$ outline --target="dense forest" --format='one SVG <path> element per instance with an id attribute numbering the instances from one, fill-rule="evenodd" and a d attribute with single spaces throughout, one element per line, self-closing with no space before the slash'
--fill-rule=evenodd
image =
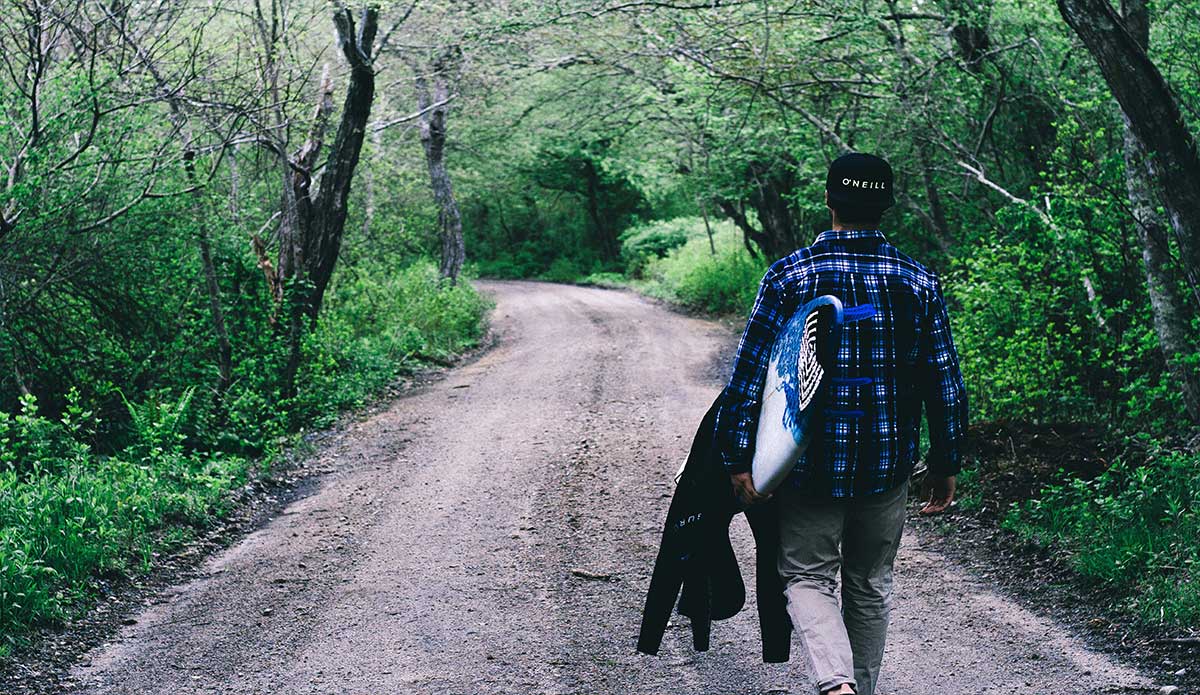
<path id="1" fill-rule="evenodd" d="M 232 492 L 298 439 L 422 364 L 443 364 L 480 341 L 489 302 L 470 285 L 474 277 L 528 278 L 627 287 L 708 314 L 743 317 L 767 266 L 829 226 L 822 190 L 829 161 L 851 149 L 884 155 L 896 170 L 898 205 L 882 221 L 889 239 L 942 274 L 975 422 L 1097 430 L 1113 455 L 1102 470 L 1060 474 L 998 521 L 1015 534 L 1066 550 L 1080 574 L 1121 587 L 1121 605 L 1148 622 L 1200 627 L 1200 438 L 1200 51 L 1200 2 L 1190 0 L 916 0 L 900 2 L 713 0 L 404 1 L 351 5 L 304 0 L 216 0 L 149 3 L 11 0 L 0 14 L 3 194 L 0 216 L 0 632 L 12 646 L 30 626 L 59 622 L 94 595 L 103 576 L 135 573 L 230 505 Z"/>

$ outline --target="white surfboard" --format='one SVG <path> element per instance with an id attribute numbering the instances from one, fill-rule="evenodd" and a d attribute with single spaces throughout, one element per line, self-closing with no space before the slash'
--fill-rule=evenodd
<path id="1" fill-rule="evenodd" d="M 751 471 L 754 488 L 762 494 L 769 494 L 782 483 L 806 449 L 816 428 L 823 425 L 824 396 L 830 376 L 827 368 L 831 360 L 817 351 L 828 345 L 835 351 L 843 318 L 843 303 L 833 295 L 822 295 L 810 301 L 797 311 L 780 332 L 773 346 L 764 386 Z"/>

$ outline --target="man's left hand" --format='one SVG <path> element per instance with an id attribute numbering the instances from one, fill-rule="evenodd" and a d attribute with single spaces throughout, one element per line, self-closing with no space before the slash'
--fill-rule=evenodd
<path id="1" fill-rule="evenodd" d="M 940 477 L 930 474 L 925 478 L 923 496 L 925 504 L 918 514 L 925 516 L 940 514 L 948 510 L 954 499 L 956 487 L 956 476 L 950 476 Z"/>

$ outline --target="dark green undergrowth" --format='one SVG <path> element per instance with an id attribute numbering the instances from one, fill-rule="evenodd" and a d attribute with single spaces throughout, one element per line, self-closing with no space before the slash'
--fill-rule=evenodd
<path id="1" fill-rule="evenodd" d="M 1184 628 L 1200 628 L 1200 485 L 1196 484 L 1200 463 L 1198 454 L 1152 449 L 1145 462 L 1136 464 L 1120 457 L 1092 480 L 1063 476 L 1062 482 L 1046 486 L 1037 498 L 1014 504 L 1001 524 L 1022 538 L 1066 553 L 1071 566 L 1082 576 L 1111 590 L 1115 604 L 1145 623 Z"/>
<path id="2" fill-rule="evenodd" d="M 341 410 L 358 407 L 395 378 L 430 358 L 442 360 L 478 344 L 489 303 L 466 281 L 452 287 L 440 281 L 433 263 L 421 261 L 399 271 L 350 265 L 336 280 L 317 328 L 306 336 L 299 396 L 280 405 L 267 388 L 271 380 L 242 378 L 220 397 L 195 384 L 152 391 L 138 403 L 126 401 L 119 449 L 100 445 L 101 418 L 71 389 L 60 417 L 44 416 L 33 396 L 25 396 L 16 415 L 0 411 L 0 657 L 9 653 L 35 628 L 68 620 L 87 609 L 110 581 L 144 574 L 152 567 L 155 554 L 173 550 L 228 514 L 234 503 L 233 492 L 259 469 L 266 470 L 284 449 L 295 444 L 301 431 L 329 424 Z M 268 353 L 242 356 L 239 372 L 250 375 L 275 358 Z"/>
<path id="3" fill-rule="evenodd" d="M 970 513 L 979 510 L 983 500 L 984 491 L 979 481 L 976 469 L 970 468 L 964 468 L 956 478 L 956 503 L 961 510 Z"/>
<path id="4" fill-rule="evenodd" d="M 196 390 L 188 389 L 175 403 L 153 409 L 130 406 L 137 416 L 135 442 L 117 455 L 98 455 L 86 442 L 86 430 L 95 423 L 91 412 L 75 409 L 57 421 L 38 415 L 36 400 L 28 396 L 16 417 L 0 412 L 0 632 L 0 654 L 6 654 L 28 628 L 69 618 L 74 610 L 86 605 L 102 581 L 147 572 L 155 553 L 188 540 L 199 529 L 228 511 L 228 492 L 246 479 L 251 460 L 226 453 L 186 451 L 179 424 Z"/>
<path id="5" fill-rule="evenodd" d="M 424 360 L 442 361 L 477 345 L 491 301 L 478 293 L 466 277 L 453 287 L 441 281 L 433 262 L 421 261 L 399 271 L 358 266 L 346 269 L 326 303 L 326 313 L 306 344 L 306 357 L 299 380 L 304 386 L 292 408 L 309 428 L 328 425 L 340 410 L 361 406 L 365 400 L 404 371 Z"/>

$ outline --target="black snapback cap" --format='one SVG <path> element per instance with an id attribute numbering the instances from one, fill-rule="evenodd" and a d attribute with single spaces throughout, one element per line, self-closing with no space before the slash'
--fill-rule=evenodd
<path id="1" fill-rule="evenodd" d="M 829 167 L 826 184 L 830 203 L 873 208 L 881 210 L 891 207 L 895 204 L 893 192 L 894 176 L 890 166 L 883 158 L 863 153 L 849 153 L 836 158 Z"/>

